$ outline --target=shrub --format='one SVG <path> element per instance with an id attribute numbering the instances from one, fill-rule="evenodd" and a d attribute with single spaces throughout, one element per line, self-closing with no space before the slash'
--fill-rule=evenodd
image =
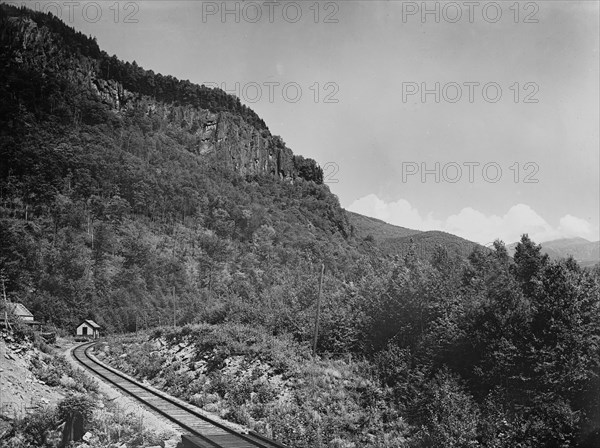
<path id="1" fill-rule="evenodd" d="M 40 351 L 47 354 L 51 354 L 53 353 L 51 348 L 42 338 L 38 337 L 36 337 L 34 343 L 34 347 L 35 347 Z"/>
<path id="2" fill-rule="evenodd" d="M 416 434 L 413 444 L 414 448 L 439 447 L 448 447 L 463 448 L 480 446 L 477 440 L 477 428 L 479 417 L 479 412 L 476 405 L 470 396 L 466 394 L 456 377 L 444 371 L 437 374 L 433 380 L 429 383 L 425 391 L 424 396 L 418 406 L 422 410 L 421 425 Z"/>
<path id="3" fill-rule="evenodd" d="M 20 318 L 13 315 L 9 314 L 9 321 L 13 331 L 13 336 L 17 342 L 26 341 L 35 341 L 35 335 L 33 331 L 30 326 L 24 323 Z"/>
<path id="4" fill-rule="evenodd" d="M 15 437 L 18 441 L 19 437 L 26 442 L 22 446 L 48 447 L 53 445 L 48 439 L 52 430 L 58 427 L 59 419 L 55 409 L 50 407 L 44 407 L 26 416 L 22 419 L 15 422 Z M 14 446 L 20 446 L 17 442 Z"/>
<path id="5" fill-rule="evenodd" d="M 61 420 L 63 420 L 74 414 L 80 414 L 86 422 L 90 421 L 93 412 L 94 404 L 93 399 L 81 394 L 68 394 L 58 405 L 58 415 Z"/>
<path id="6" fill-rule="evenodd" d="M 32 359 L 32 372 L 34 376 L 48 385 L 53 387 L 61 385 L 68 389 L 71 389 L 78 392 L 98 392 L 98 385 L 95 380 L 91 378 L 79 369 L 75 369 L 62 355 L 55 355 L 46 362 L 40 360 Z"/>

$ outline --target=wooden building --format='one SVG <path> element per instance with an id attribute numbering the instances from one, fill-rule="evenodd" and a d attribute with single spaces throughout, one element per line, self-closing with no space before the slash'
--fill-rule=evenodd
<path id="1" fill-rule="evenodd" d="M 35 320 L 33 315 L 25 306 L 20 303 L 8 303 L 8 310 L 14 315 L 18 317 L 23 321 L 27 322 L 31 322 Z"/>
<path id="2" fill-rule="evenodd" d="M 92 339 L 98 339 L 100 336 L 100 331 L 101 327 L 97 323 L 90 319 L 86 319 L 76 328 L 76 336 L 80 337 L 84 337 Z"/>
<path id="3" fill-rule="evenodd" d="M 8 302 L 6 305 L 6 312 L 15 317 L 19 318 L 21 322 L 31 327 L 35 330 L 41 330 L 41 323 L 35 320 L 33 315 L 23 304 L 15 302 Z M 5 325 L 5 315 L 3 312 L 0 318 L 0 324 Z"/>

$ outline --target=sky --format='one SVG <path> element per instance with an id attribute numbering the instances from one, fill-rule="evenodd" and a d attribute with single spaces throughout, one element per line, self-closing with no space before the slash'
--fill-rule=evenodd
<path id="1" fill-rule="evenodd" d="M 486 245 L 498 237 L 509 244 L 526 232 L 537 242 L 577 236 L 594 241 L 600 239 L 599 1 L 480 1 L 469 2 L 355 1 L 244 2 L 161 1 L 107 1 L 87 2 L 17 0 L 5 2 L 51 11 L 78 30 L 96 37 L 101 49 L 150 70 L 211 86 L 219 86 L 239 97 L 263 118 L 273 134 L 280 135 L 294 153 L 313 158 L 324 168 L 326 182 L 347 209 L 405 227 L 423 230 L 443 230 Z"/>

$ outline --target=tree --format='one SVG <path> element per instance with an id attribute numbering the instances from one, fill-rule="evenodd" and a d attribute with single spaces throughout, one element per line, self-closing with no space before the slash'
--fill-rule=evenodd
<path id="1" fill-rule="evenodd" d="M 525 294 L 529 296 L 533 291 L 538 275 L 547 263 L 548 259 L 547 254 L 541 254 L 542 247 L 534 243 L 527 234 L 523 234 L 521 241 L 516 245 L 514 259 L 515 264 L 513 269 L 516 277 L 521 284 Z"/>

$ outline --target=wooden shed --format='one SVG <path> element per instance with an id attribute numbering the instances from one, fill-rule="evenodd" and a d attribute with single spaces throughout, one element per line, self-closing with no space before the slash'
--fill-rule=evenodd
<path id="1" fill-rule="evenodd" d="M 8 310 L 14 315 L 18 317 L 22 320 L 26 322 L 34 322 L 34 316 L 23 304 L 19 303 L 8 303 Z"/>
<path id="2" fill-rule="evenodd" d="M 7 314 L 9 313 L 14 316 L 20 319 L 20 321 L 29 326 L 34 330 L 40 330 L 41 326 L 41 323 L 35 320 L 33 315 L 23 304 L 15 302 L 8 302 L 6 305 L 6 309 L 4 313 L 0 316 L 0 324 L 5 325 L 8 317 Z"/>
<path id="3" fill-rule="evenodd" d="M 86 319 L 76 328 L 76 336 L 85 337 L 93 339 L 96 339 L 100 337 L 100 331 L 101 327 L 97 323 L 90 319 Z"/>

